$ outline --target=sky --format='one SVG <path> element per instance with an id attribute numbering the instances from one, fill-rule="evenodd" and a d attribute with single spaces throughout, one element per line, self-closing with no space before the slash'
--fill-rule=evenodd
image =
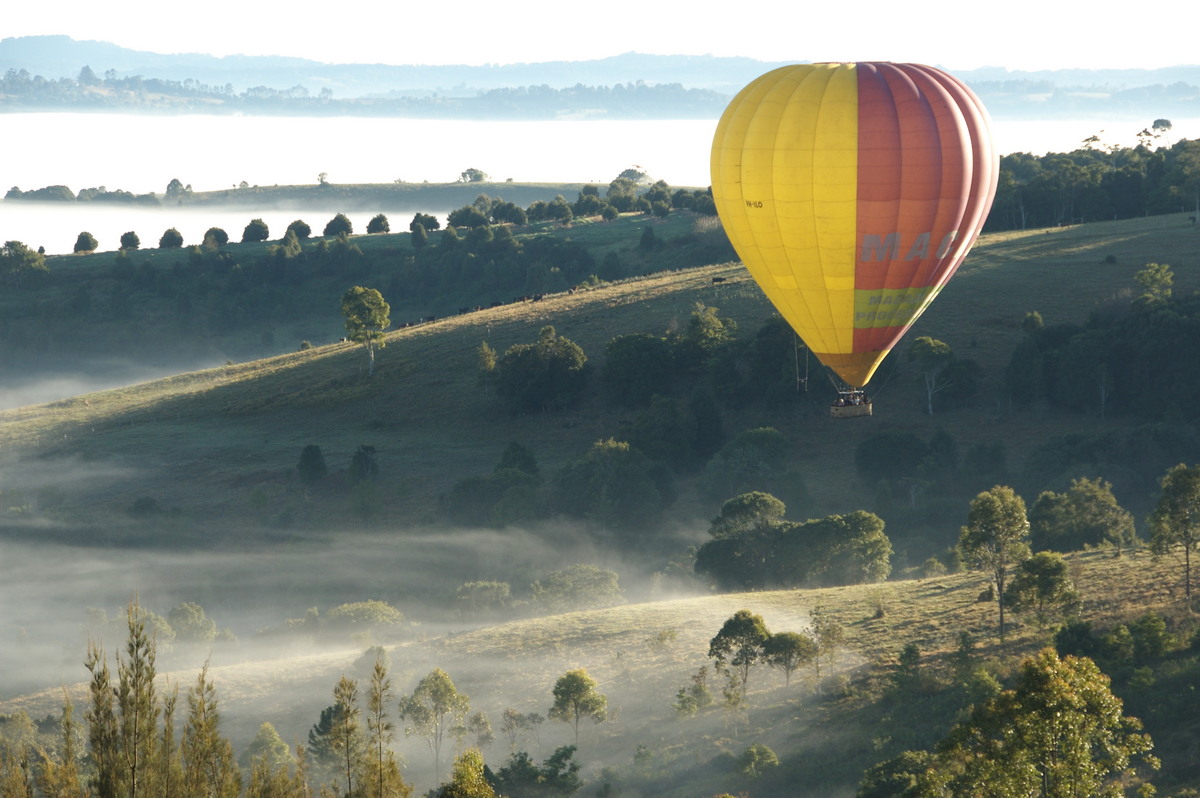
<path id="1" fill-rule="evenodd" d="M 977 5 L 957 0 L 760 0 L 748 3 L 652 2 L 637 0 L 573 3 L 556 0 L 458 0 L 449 4 L 356 0 L 336 4 L 311 0 L 208 0 L 185 13 L 183 4 L 162 5 L 161 0 L 43 0 L 8 4 L 0 21 L 0 37 L 58 34 L 156 52 L 296 56 L 334 63 L 439 64 L 499 64 L 600 58 L 627 53 L 740 56 L 766 61 L 908 61 L 961 70 L 995 65 L 1013 70 L 1080 68 L 1152 68 L 1194 63 L 1194 26 L 1163 24 L 1133 36 L 1116 13 L 1102 13 L 1098 6 L 1029 0 Z"/>

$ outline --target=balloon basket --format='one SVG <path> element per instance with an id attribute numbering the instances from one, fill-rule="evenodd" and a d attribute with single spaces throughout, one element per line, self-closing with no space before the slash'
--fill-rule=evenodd
<path id="1" fill-rule="evenodd" d="M 856 391 L 840 391 L 838 398 L 830 408 L 832 418 L 850 418 L 871 416 L 873 406 L 869 397 L 868 398 L 862 390 Z"/>

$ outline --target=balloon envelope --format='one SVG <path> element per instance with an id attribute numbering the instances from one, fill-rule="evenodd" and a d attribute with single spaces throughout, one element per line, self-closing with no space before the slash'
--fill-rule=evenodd
<path id="1" fill-rule="evenodd" d="M 757 78 L 732 100 L 718 123 L 711 154 L 712 191 L 718 212 L 732 244 L 764 292 L 818 358 L 853 388 L 865 386 L 881 361 L 949 280 L 978 236 L 995 194 L 999 163 L 991 140 L 989 119 L 977 97 L 957 79 L 926 65 L 878 62 L 784 66 Z"/>

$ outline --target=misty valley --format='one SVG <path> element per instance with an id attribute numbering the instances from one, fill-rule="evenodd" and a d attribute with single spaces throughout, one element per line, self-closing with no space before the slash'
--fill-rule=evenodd
<path id="1" fill-rule="evenodd" d="M 735 258 L 706 190 L 672 186 L 635 171 L 605 183 L 507 187 L 543 192 L 518 204 L 500 183 L 465 184 L 460 202 L 347 215 L 323 205 L 279 212 L 226 207 L 174 240 L 146 229 L 135 246 L 108 240 L 66 255 L 4 245 L 0 378 L 69 380 L 43 405 L 22 393 L 0 415 L 0 592 L 0 792 L 25 795 L 133 794 L 634 796 L 949 795 L 996 777 L 970 742 L 1007 727 L 1036 729 L 1066 683 L 1117 751 L 1102 783 L 1185 798 L 1199 782 L 1193 690 L 1200 663 L 1182 540 L 1164 495 L 1186 496 L 1200 441 L 1190 404 L 1195 329 L 1194 226 L 1165 189 L 1132 210 L 1127 193 L 1073 195 L 1072 219 L 1118 197 L 1126 219 L 1051 227 L 1061 196 L 1034 177 L 1000 198 L 994 224 L 912 336 L 878 371 L 874 418 L 831 419 L 835 389 Z M 1024 519 L 1002 574 L 984 556 L 989 507 Z M 1032 745 L 991 754 L 993 762 L 1030 762 Z M 1018 156 L 1013 168 L 1052 168 Z"/>

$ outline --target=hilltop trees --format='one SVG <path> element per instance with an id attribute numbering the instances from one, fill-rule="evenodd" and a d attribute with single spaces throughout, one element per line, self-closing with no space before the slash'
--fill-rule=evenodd
<path id="1" fill-rule="evenodd" d="M 250 221 L 244 229 L 241 241 L 246 243 L 266 241 L 269 237 L 269 226 L 260 218 L 255 218 Z"/>
<path id="2" fill-rule="evenodd" d="M 73 252 L 79 254 L 87 254 L 95 251 L 98 247 L 98 243 L 95 237 L 89 232 L 85 231 L 79 233 L 73 248 Z"/>
<path id="3" fill-rule="evenodd" d="M 338 213 L 328 221 L 323 230 L 323 237 L 336 237 L 344 234 L 349 237 L 353 232 L 353 226 L 349 218 L 342 213 Z"/>
<path id="4" fill-rule="evenodd" d="M 377 290 L 360 286 L 354 286 L 346 291 L 341 300 L 341 308 L 347 333 L 350 340 L 364 345 L 367 351 L 369 364 L 368 375 L 374 376 L 375 349 L 384 347 L 384 332 L 390 325 L 390 306 Z"/>
<path id="5" fill-rule="evenodd" d="M 165 231 L 159 240 L 159 249 L 180 249 L 184 244 L 182 235 L 176 228 L 172 227 Z M 77 241 L 77 246 L 81 243 Z"/>
<path id="6" fill-rule="evenodd" d="M 47 273 L 48 269 L 46 265 L 44 254 L 30 248 L 20 241 L 7 241 L 0 249 L 0 278 L 13 287 L 20 288 L 33 278 Z"/>

